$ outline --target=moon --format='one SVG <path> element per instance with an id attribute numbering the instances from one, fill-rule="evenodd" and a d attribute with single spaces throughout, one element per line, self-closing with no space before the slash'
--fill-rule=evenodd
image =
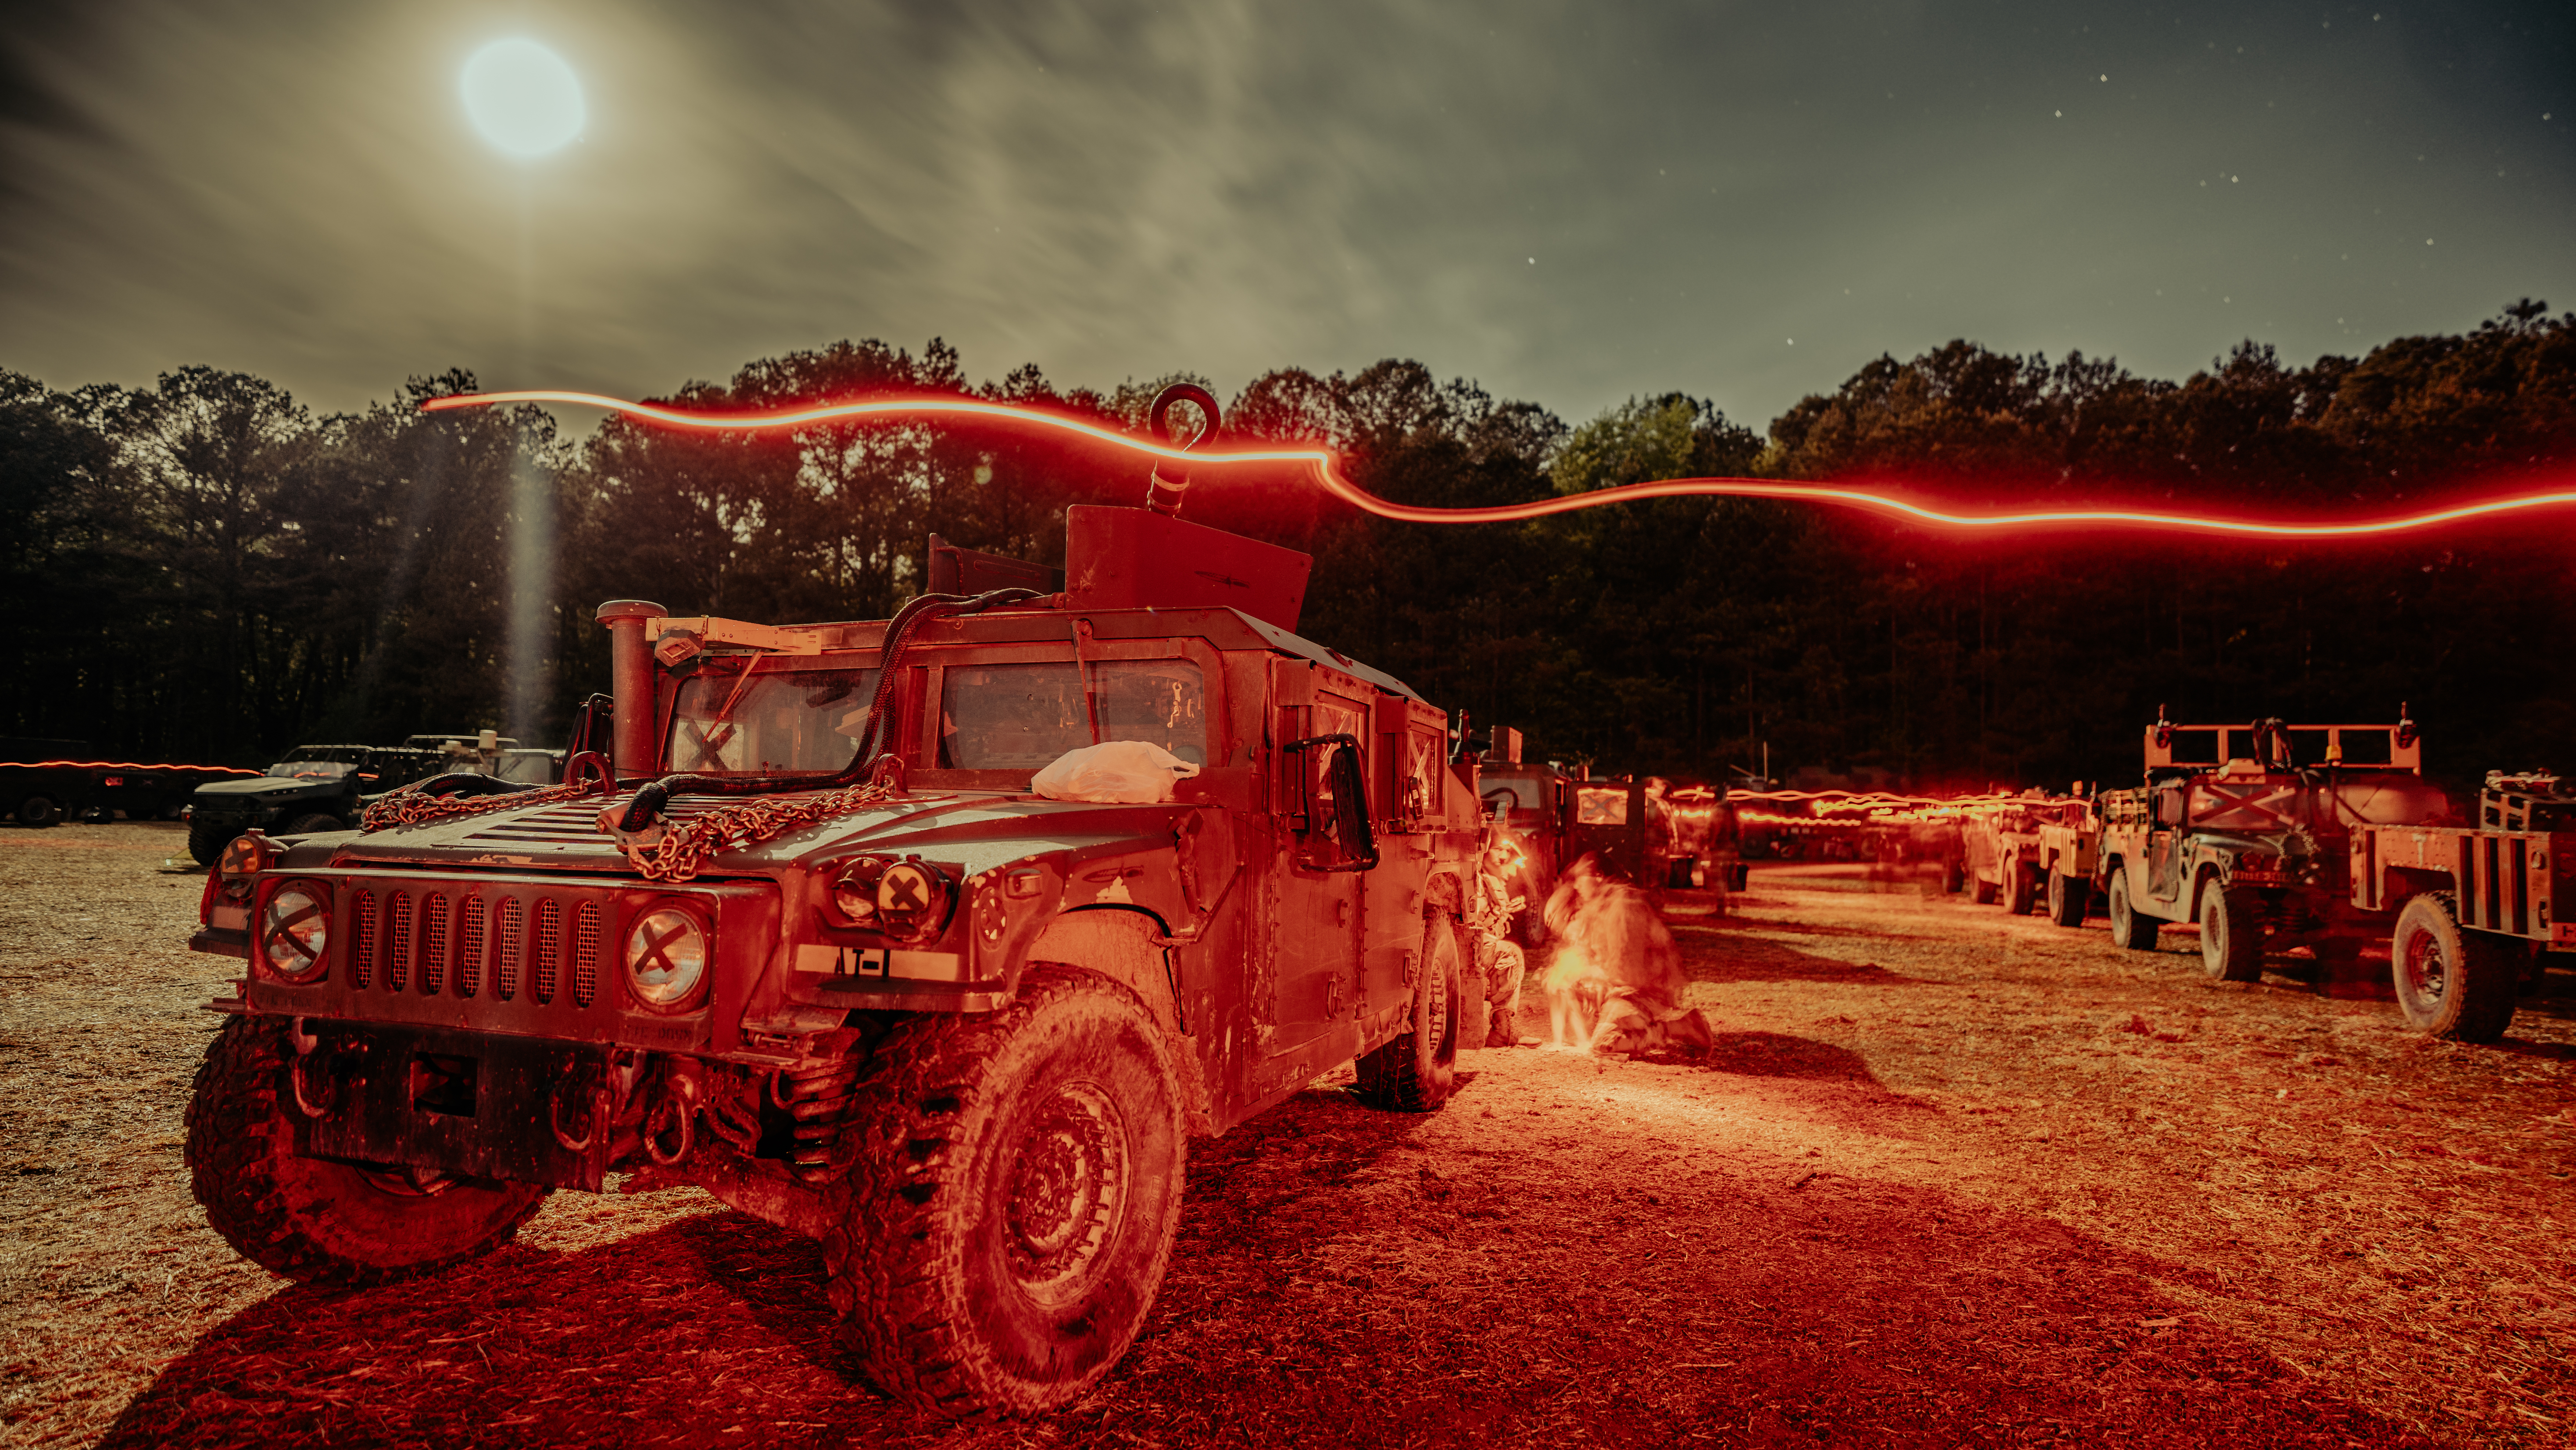
<path id="1" fill-rule="evenodd" d="M 586 109 L 580 81 L 569 65 L 553 51 L 530 39 L 510 38 L 487 44 L 466 62 L 459 87 L 467 115 L 481 135 L 497 149 L 519 158 L 534 158 L 554 151 L 578 137 L 586 121 Z"/>

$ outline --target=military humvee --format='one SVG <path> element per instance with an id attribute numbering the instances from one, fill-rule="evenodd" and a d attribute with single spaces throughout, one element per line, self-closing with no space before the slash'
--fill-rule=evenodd
<path id="1" fill-rule="evenodd" d="M 1067 589 L 923 596 L 891 620 L 776 627 L 610 602 L 614 703 L 575 732 L 614 751 L 575 755 L 560 786 L 443 776 L 371 807 L 369 830 L 233 842 L 209 878 L 194 948 L 245 960 L 189 1109 L 188 1160 L 212 1225 L 249 1258 L 290 1277 L 350 1282 L 417 1274 L 494 1248 L 554 1190 L 695 1183 L 736 1208 L 821 1239 L 845 1338 L 887 1391 L 947 1412 L 1036 1412 L 1078 1396 L 1120 1358 L 1152 1304 L 1173 1244 L 1188 1133 L 1219 1134 L 1356 1058 L 1361 1095 L 1392 1110 L 1435 1109 L 1451 1090 L 1458 1038 L 1462 881 L 1481 821 L 1473 763 L 1450 757 L 1448 718 L 1393 678 L 1295 633 L 1306 557 L 1139 508 L 1070 510 Z M 1076 747 L 1142 740 L 1199 769 L 1164 801 L 1124 804 L 1040 797 L 1032 775 Z"/>
<path id="2" fill-rule="evenodd" d="M 2116 941 L 2131 949 L 2154 950 L 2163 921 L 2197 921 L 2204 968 L 2215 980 L 2259 981 L 2266 956 L 2306 944 L 2322 964 L 2350 964 L 2367 940 L 2388 933 L 2391 914 L 2355 905 L 2346 855 L 2353 830 L 2367 824 L 2412 824 L 2440 820 L 2450 809 L 2444 792 L 2421 777 L 2421 741 L 2411 719 L 2391 725 L 2287 725 L 2277 719 L 2230 725 L 2178 726 L 2161 718 L 2144 732 L 2145 785 L 2103 794 L 2097 866 Z"/>

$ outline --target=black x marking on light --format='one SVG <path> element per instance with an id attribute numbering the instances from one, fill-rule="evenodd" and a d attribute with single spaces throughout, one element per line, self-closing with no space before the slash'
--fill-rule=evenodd
<path id="1" fill-rule="evenodd" d="M 312 960 L 318 955 L 309 944 L 294 932 L 297 926 L 325 913 L 319 904 L 308 901 L 303 908 L 277 921 L 273 928 L 273 935 L 281 936 L 303 959 Z"/>
<path id="2" fill-rule="evenodd" d="M 667 950 L 671 944 L 682 937 L 689 928 L 684 923 L 673 926 L 666 935 L 654 936 L 648 924 L 644 944 L 644 958 L 648 969 L 676 973 L 677 967 L 668 959 Z"/>

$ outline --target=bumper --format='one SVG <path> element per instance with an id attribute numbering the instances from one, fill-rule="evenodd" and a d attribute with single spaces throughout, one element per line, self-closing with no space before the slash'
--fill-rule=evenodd
<path id="1" fill-rule="evenodd" d="M 609 1052 L 598 1045 L 492 1036 L 467 1032 L 313 1023 L 311 1051 L 296 1056 L 290 1072 L 296 1151 L 302 1156 L 375 1165 L 401 1165 L 458 1177 L 497 1179 L 598 1192 L 617 1148 L 615 1124 L 624 1116 Z"/>

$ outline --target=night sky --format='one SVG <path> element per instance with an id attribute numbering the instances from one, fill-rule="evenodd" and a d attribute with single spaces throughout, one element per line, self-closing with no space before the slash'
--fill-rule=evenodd
<path id="1" fill-rule="evenodd" d="M 1051 4 L 165 3 L 10 6 L 0 98 L 0 363 L 62 388 L 202 363 L 267 375 L 322 409 L 391 396 L 407 375 L 470 367 L 487 386 L 559 386 L 643 396 L 841 337 L 952 341 L 976 378 L 1034 360 L 1062 387 L 1193 370 L 1228 392 L 1269 367 L 1350 368 L 1401 355 L 1579 419 L 1635 393 L 1687 390 L 1756 425 L 1870 360 L 1966 337 L 2002 350 L 2106 354 L 2145 374 L 2181 377 L 2249 335 L 2298 363 L 2410 333 L 2466 330 L 2523 295 L 2576 307 L 2576 5 L 2553 3 L 2236 5 L 1426 3 L 1422 0 Z M 576 143 L 532 162 L 499 153 L 468 124 L 457 79 L 469 54 L 508 35 L 551 46 L 580 76 L 589 118 Z"/>

